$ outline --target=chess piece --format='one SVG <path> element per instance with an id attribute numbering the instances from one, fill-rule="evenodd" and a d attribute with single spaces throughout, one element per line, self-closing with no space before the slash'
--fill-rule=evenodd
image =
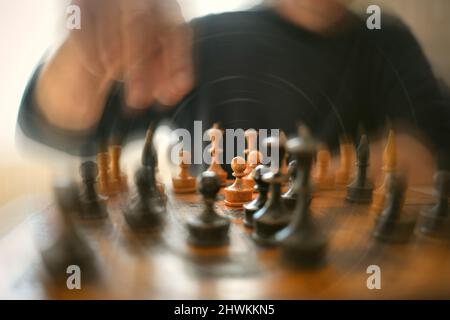
<path id="1" fill-rule="evenodd" d="M 254 216 L 254 228 L 252 236 L 253 238 L 258 244 L 270 246 L 275 244 L 274 239 L 275 233 L 287 226 L 290 221 L 290 214 L 288 209 L 284 205 L 281 199 L 281 188 L 283 183 L 287 180 L 287 176 L 282 174 L 278 168 L 275 173 L 271 172 L 264 174 L 262 180 L 270 185 L 270 197 L 263 208 L 256 212 Z M 280 144 L 280 139 L 269 138 L 265 142 L 267 149 L 276 147 L 279 151 L 279 158 L 283 160 L 285 152 L 285 146 Z"/>
<path id="2" fill-rule="evenodd" d="M 222 138 L 222 132 L 219 128 L 218 124 L 216 122 L 211 129 L 209 129 L 207 133 L 210 139 L 211 143 L 211 147 L 209 151 L 211 155 L 211 163 L 207 171 L 215 172 L 221 182 L 221 186 L 225 186 L 227 179 L 227 172 L 221 167 L 220 162 L 220 158 L 222 151 L 220 147 L 220 143 Z"/>
<path id="3" fill-rule="evenodd" d="M 155 167 L 157 166 L 157 153 L 154 146 L 153 142 L 154 136 L 154 124 L 152 123 L 147 130 L 145 138 L 144 145 L 142 150 L 141 161 L 142 166 Z"/>
<path id="4" fill-rule="evenodd" d="M 381 214 L 377 218 L 375 227 L 373 233 L 374 237 L 381 241 L 392 242 L 407 242 L 413 233 L 416 221 L 416 217 L 403 210 L 405 200 L 406 186 L 406 180 L 403 174 L 397 173 L 392 173 L 388 175 L 387 186 L 387 205 Z"/>
<path id="5" fill-rule="evenodd" d="M 245 155 L 249 156 L 248 155 L 253 151 L 256 151 L 257 149 L 257 138 L 258 134 L 256 130 L 254 129 L 247 129 L 244 134 L 247 142 L 247 148 L 245 151 Z"/>
<path id="6" fill-rule="evenodd" d="M 127 178 L 125 174 L 121 171 L 120 166 L 121 146 L 117 145 L 111 145 L 109 148 L 110 168 L 109 179 L 110 191 L 113 195 L 127 190 Z"/>
<path id="7" fill-rule="evenodd" d="M 154 135 L 154 124 L 152 123 L 147 130 L 144 144 L 142 152 L 141 161 L 142 166 L 150 168 L 150 170 L 146 170 L 150 173 L 150 181 L 152 185 L 151 188 L 154 195 L 159 197 L 161 204 L 164 205 L 167 201 L 167 196 L 165 192 L 165 187 L 163 183 L 158 179 L 158 159 L 156 150 L 153 143 Z"/>
<path id="8" fill-rule="evenodd" d="M 318 151 L 317 156 L 317 167 L 316 174 L 314 177 L 315 187 L 319 190 L 328 190 L 334 188 L 334 176 L 328 173 L 331 157 L 330 151 L 324 149 Z"/>
<path id="9" fill-rule="evenodd" d="M 199 192 L 202 194 L 204 203 L 204 209 L 200 215 L 188 221 L 187 226 L 189 234 L 188 239 L 188 243 L 194 246 L 201 247 L 215 247 L 227 245 L 229 243 L 228 230 L 229 232 L 230 223 L 227 218 L 218 215 L 214 208 L 214 204 L 217 198 L 217 194 L 220 189 L 220 180 L 214 172 L 206 171 L 201 174 L 199 181 Z"/>
<path id="10" fill-rule="evenodd" d="M 293 210 L 295 206 L 297 193 L 295 189 L 295 181 L 297 174 L 298 169 L 297 166 L 297 162 L 296 160 L 292 160 L 289 164 L 288 169 L 288 173 L 290 185 L 290 187 L 282 196 L 282 200 L 284 203 L 287 209 L 292 210 Z"/>
<path id="11" fill-rule="evenodd" d="M 288 169 L 287 165 L 288 159 L 288 155 L 285 151 L 282 157 L 280 157 L 280 161 L 279 168 L 281 174 L 286 176 L 288 173 Z M 286 135 L 284 131 L 280 130 L 279 140 L 279 144 L 282 146 L 284 146 L 286 145 L 287 139 Z M 284 181 L 287 182 L 287 180 Z"/>
<path id="12" fill-rule="evenodd" d="M 386 192 L 385 188 L 386 178 L 389 174 L 395 172 L 396 166 L 396 148 L 394 131 L 390 130 L 388 137 L 386 146 L 383 153 L 383 165 L 382 169 L 383 173 L 382 183 L 373 193 L 373 199 L 371 207 L 370 212 L 374 214 L 379 214 L 383 209 L 385 204 L 386 196 Z"/>
<path id="13" fill-rule="evenodd" d="M 450 238 L 450 221 L 449 204 L 448 204 L 450 192 L 450 171 L 438 171 L 434 177 L 434 194 L 437 199 L 437 204 L 430 209 L 421 210 L 421 222 L 420 231 L 427 235 L 438 238 Z"/>
<path id="14" fill-rule="evenodd" d="M 250 173 L 251 173 L 253 169 L 249 167 L 250 159 L 250 153 L 257 151 L 257 131 L 254 129 L 247 129 L 244 134 L 246 139 L 247 147 L 244 151 L 246 159 L 247 159 L 247 167 L 245 173 L 247 177 Z"/>
<path id="15" fill-rule="evenodd" d="M 98 193 L 101 195 L 106 197 L 111 195 L 110 190 L 109 181 L 109 177 L 108 173 L 109 169 L 109 157 L 108 152 L 100 152 L 97 154 L 98 174 L 97 181 Z"/>
<path id="16" fill-rule="evenodd" d="M 255 189 L 258 193 L 258 196 L 252 201 L 244 205 L 244 225 L 248 227 L 253 227 L 253 217 L 256 212 L 262 209 L 267 201 L 268 197 L 269 185 L 263 181 L 262 177 L 265 173 L 269 172 L 269 169 L 263 165 L 259 165 L 255 168 L 253 176 L 255 183 Z"/>
<path id="17" fill-rule="evenodd" d="M 243 177 L 243 182 L 245 186 L 253 190 L 253 192 L 257 192 L 255 188 L 254 173 L 255 168 L 261 163 L 261 160 L 262 156 L 260 152 L 256 150 L 253 150 L 248 154 L 247 167 L 248 170 L 245 170 L 249 173 L 247 175 Z"/>
<path id="18" fill-rule="evenodd" d="M 347 193 L 346 200 L 351 202 L 362 203 L 370 203 L 372 199 L 372 195 L 373 187 L 372 183 L 367 176 L 367 171 L 369 164 L 369 146 L 368 141 L 366 135 L 362 135 L 357 151 L 357 173 L 355 178 L 352 182 L 347 188 Z"/>
<path id="19" fill-rule="evenodd" d="M 351 176 L 352 157 L 354 152 L 354 148 L 352 144 L 349 139 L 344 137 L 340 139 L 340 162 L 339 167 L 336 171 L 335 176 L 335 184 L 339 187 L 347 186 L 349 184 Z"/>
<path id="20" fill-rule="evenodd" d="M 81 164 L 80 169 L 80 173 L 82 180 L 82 186 L 80 194 L 81 209 L 80 214 L 81 218 L 94 219 L 104 218 L 108 215 L 104 199 L 99 196 L 96 189 L 96 178 L 98 174 L 98 169 L 96 163 L 92 161 L 86 161 Z"/>
<path id="21" fill-rule="evenodd" d="M 72 265 L 78 266 L 83 271 L 83 281 L 91 281 L 97 279 L 98 273 L 97 262 L 93 251 L 89 244 L 74 224 L 73 217 L 80 214 L 81 206 L 79 199 L 79 190 L 76 184 L 67 179 L 61 179 L 54 182 L 53 186 L 60 225 L 60 233 L 57 239 L 51 247 L 41 252 L 42 260 L 47 271 L 53 281 L 59 285 L 65 285 L 67 280 L 67 268 Z"/>
<path id="22" fill-rule="evenodd" d="M 234 183 L 230 186 L 224 189 L 225 195 L 225 200 L 224 202 L 226 206 L 238 208 L 242 208 L 244 204 L 252 200 L 253 189 L 249 188 L 245 186 L 242 179 L 245 174 L 246 165 L 245 160 L 241 157 L 234 157 L 231 162 L 231 167 L 233 171 L 233 176 L 236 178 Z"/>
<path id="23" fill-rule="evenodd" d="M 327 240 L 314 222 L 312 216 L 310 209 L 311 197 L 311 191 L 309 182 L 313 158 L 316 151 L 316 144 L 306 127 L 300 125 L 299 130 L 299 137 L 289 140 L 287 146 L 289 153 L 295 157 L 297 162 L 297 171 L 295 183 L 295 190 L 297 194 L 297 199 L 295 208 L 293 214 L 292 220 L 288 226 L 277 233 L 275 239 L 280 245 L 283 260 L 286 264 L 297 267 L 315 267 L 319 265 L 323 262 L 327 246 Z"/>
<path id="24" fill-rule="evenodd" d="M 128 202 L 124 210 L 124 216 L 126 221 L 131 228 L 137 230 L 152 230 L 161 228 L 163 221 L 163 216 L 165 209 L 161 201 L 161 199 L 154 182 L 150 181 L 154 178 L 153 169 L 148 166 L 143 166 L 135 173 L 135 183 L 137 191 L 135 195 Z"/>
<path id="25" fill-rule="evenodd" d="M 190 153 L 186 151 L 180 150 L 179 157 L 180 161 L 179 168 L 180 166 L 180 171 L 177 177 L 172 178 L 174 193 L 192 193 L 196 191 L 196 179 L 190 175 L 189 171 Z"/>

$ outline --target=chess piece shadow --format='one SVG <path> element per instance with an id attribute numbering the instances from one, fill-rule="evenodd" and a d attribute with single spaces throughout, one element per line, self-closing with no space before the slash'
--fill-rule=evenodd
<path id="1" fill-rule="evenodd" d="M 81 209 L 81 204 L 79 200 L 79 190 L 77 185 L 69 180 L 62 179 L 54 182 L 54 190 L 56 205 L 60 219 L 60 225 L 61 229 L 58 238 L 51 247 L 41 252 L 41 256 L 45 267 L 52 283 L 65 288 L 67 277 L 67 268 L 70 266 L 77 266 L 83 273 L 83 279 L 86 283 L 95 282 L 99 277 L 97 261 L 94 252 L 85 238 L 77 227 L 74 222 L 74 216 L 78 214 Z"/>

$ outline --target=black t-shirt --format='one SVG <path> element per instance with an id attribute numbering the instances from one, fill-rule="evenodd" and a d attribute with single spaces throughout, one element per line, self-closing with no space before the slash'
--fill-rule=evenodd
<path id="1" fill-rule="evenodd" d="M 356 137 L 361 127 L 370 133 L 378 134 L 388 121 L 394 126 L 399 122 L 406 123 L 415 130 L 425 133 L 431 146 L 439 151 L 439 167 L 449 169 L 450 131 L 450 113 L 449 100 L 444 96 L 420 47 L 408 29 L 397 19 L 383 15 L 382 30 L 367 30 L 364 18 L 348 13 L 346 20 L 327 34 L 315 34 L 285 20 L 271 9 L 261 8 L 249 11 L 206 16 L 192 21 L 195 36 L 194 51 L 196 86 L 180 103 L 169 111 L 155 106 L 140 114 L 126 116 L 120 110 L 124 109 L 123 86 L 119 83 L 112 89 L 101 121 L 95 131 L 81 135 L 51 127 L 37 114 L 33 98 L 36 75 L 32 79 L 25 93 L 19 117 L 19 125 L 26 136 L 71 153 L 84 155 L 94 153 L 98 144 L 112 136 L 127 138 L 144 131 L 152 119 L 169 119 L 177 126 L 192 131 L 194 120 L 201 120 L 204 131 L 218 121 L 222 128 L 283 129 L 288 135 L 295 132 L 298 121 L 305 123 L 316 136 L 334 148 L 338 146 L 340 136 L 344 134 Z"/>

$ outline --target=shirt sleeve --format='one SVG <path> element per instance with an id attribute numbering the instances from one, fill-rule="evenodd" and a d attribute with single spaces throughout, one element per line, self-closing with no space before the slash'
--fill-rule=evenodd
<path id="1" fill-rule="evenodd" d="M 49 123 L 40 112 L 35 97 L 36 84 L 42 65 L 35 70 L 24 92 L 19 111 L 17 125 L 17 130 L 21 132 L 23 137 L 75 156 L 87 157 L 95 155 L 99 149 L 104 147 L 111 143 L 118 144 L 125 143 L 129 137 L 138 137 L 140 132 L 144 132 L 151 121 L 163 117 L 152 106 L 146 110 L 138 113 L 128 112 L 124 103 L 123 84 L 118 82 L 113 85 L 107 97 L 105 107 L 101 119 L 94 129 L 87 131 L 71 131 L 56 127 Z"/>

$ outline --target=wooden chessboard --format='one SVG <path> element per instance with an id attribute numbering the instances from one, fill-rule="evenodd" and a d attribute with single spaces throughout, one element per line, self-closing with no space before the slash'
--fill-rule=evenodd
<path id="1" fill-rule="evenodd" d="M 316 270 L 293 270 L 282 265 L 277 248 L 259 248 L 250 238 L 251 231 L 242 225 L 242 211 L 234 211 L 225 207 L 222 200 L 217 202 L 218 211 L 232 219 L 230 233 L 231 243 L 227 248 L 199 249 L 186 245 L 185 220 L 202 209 L 201 197 L 197 194 L 181 195 L 169 194 L 166 227 L 159 237 L 147 234 L 138 234 L 128 229 L 121 211 L 127 195 L 108 201 L 109 218 L 103 222 L 77 221 L 96 253 L 101 277 L 96 283 L 91 284 L 82 282 L 82 290 L 70 290 L 52 285 L 46 278 L 39 250 L 55 240 L 53 231 L 55 214 L 52 204 L 45 210 L 33 214 L 30 218 L 0 240 L 0 298 L 44 299 L 51 298 L 80 299 L 102 298 L 173 299 L 342 299 L 427 298 L 450 298 L 450 244 L 427 238 L 417 233 L 408 244 L 396 245 L 377 242 L 370 236 L 375 217 L 369 213 L 369 206 L 351 204 L 344 201 L 345 191 L 322 191 L 313 198 L 312 207 L 315 219 L 330 239 L 326 265 Z M 405 209 L 417 213 L 434 202 L 430 195 L 410 190 L 408 194 Z M 369 276 L 366 271 L 369 265 L 378 265 L 381 269 L 381 290 L 368 290 L 366 283 Z"/>

